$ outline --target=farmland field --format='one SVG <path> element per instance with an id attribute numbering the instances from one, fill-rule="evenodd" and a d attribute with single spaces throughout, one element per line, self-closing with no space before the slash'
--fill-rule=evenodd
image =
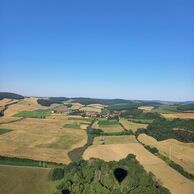
<path id="1" fill-rule="evenodd" d="M 160 106 L 155 108 L 151 110 L 152 112 L 165 113 L 177 113 L 177 105 L 167 105 L 163 104 L 165 105 L 160 105 Z"/>
<path id="2" fill-rule="evenodd" d="M 44 118 L 46 117 L 50 114 L 50 110 L 46 109 L 46 110 L 37 109 L 39 110 L 27 111 L 22 111 L 14 115 L 16 117 L 33 118 Z"/>
<path id="3" fill-rule="evenodd" d="M 193 194 L 194 186 L 194 182 L 189 180 L 170 167 L 163 161 L 154 155 L 152 154 L 141 145 L 138 143 L 129 143 L 127 144 L 121 144 L 99 145 L 95 145 L 90 147 L 85 151 L 83 155 L 84 159 L 94 158 L 98 158 L 102 159 L 106 161 L 116 160 L 117 161 L 123 158 L 124 158 L 130 153 L 134 154 L 141 165 L 143 165 L 146 171 L 148 172 L 152 172 L 163 186 L 167 188 L 174 194 L 181 194 L 185 193 L 189 194 Z"/>
<path id="4" fill-rule="evenodd" d="M 194 143 L 183 143 L 174 139 L 170 139 L 162 141 L 158 141 L 152 137 L 149 136 L 145 134 L 142 134 L 138 136 L 138 140 L 147 145 L 149 145 L 158 149 L 160 153 L 165 155 L 167 156 L 180 165 L 188 172 L 194 174 Z"/>
<path id="5" fill-rule="evenodd" d="M 14 102 L 17 102 L 17 100 L 13 100 L 5 98 L 1 100 L 0 101 L 0 107 L 4 107 L 4 106 Z"/>
<path id="6" fill-rule="evenodd" d="M 80 109 L 80 108 L 84 106 L 85 105 L 83 105 L 79 103 L 72 103 L 72 106 L 69 108 L 72 110 Z"/>
<path id="7" fill-rule="evenodd" d="M 8 132 L 12 131 L 13 130 L 2 128 L 0 128 L 0 135 L 1 135 Z"/>
<path id="8" fill-rule="evenodd" d="M 89 104 L 91 105 L 84 106 L 79 109 L 85 111 L 91 112 L 89 111 L 96 112 L 100 113 L 101 111 L 105 106 L 100 104 Z"/>
<path id="9" fill-rule="evenodd" d="M 148 112 L 152 110 L 154 107 L 152 106 L 141 106 L 137 108 L 144 111 L 144 112 Z"/>
<path id="10" fill-rule="evenodd" d="M 126 119 L 120 119 L 120 123 L 128 130 L 132 130 L 134 133 L 136 132 L 138 128 L 147 128 L 148 125 L 146 124 L 134 123 L 136 122 L 129 121 Z"/>
<path id="11" fill-rule="evenodd" d="M 170 113 L 166 114 L 162 114 L 162 116 L 164 116 L 166 118 L 172 119 L 176 118 L 185 119 L 194 119 L 194 113 Z"/>
<path id="12" fill-rule="evenodd" d="M 51 193 L 56 190 L 55 189 L 55 183 L 50 181 L 49 182 L 48 176 L 50 169 L 31 167 L 21 167 L 0 165 L 0 193 L 3 194 L 12 194 L 10 193 L 17 194 L 46 194 Z"/>
<path id="13" fill-rule="evenodd" d="M 137 141 L 134 135 L 127 135 L 125 136 L 104 136 L 103 138 L 101 137 L 95 137 L 93 144 L 94 145 L 101 145 L 103 141 L 104 144 L 120 144 L 133 143 L 137 143 Z"/>
<path id="14" fill-rule="evenodd" d="M 117 120 L 112 120 L 100 119 L 98 120 L 93 124 L 93 128 L 97 128 L 103 130 L 105 132 L 117 132 L 125 130 L 122 128 Z"/>
<path id="15" fill-rule="evenodd" d="M 37 98 L 27 98 L 19 100 L 16 104 L 10 105 L 6 111 L 4 113 L 5 116 L 12 116 L 19 112 L 24 111 L 34 110 L 41 109 L 48 109 L 44 107 L 37 103 Z"/>
<path id="16" fill-rule="evenodd" d="M 52 111 L 56 104 L 49 106 L 43 106 L 37 103 L 37 98 L 26 98 L 18 100 L 16 104 L 10 105 L 5 112 L 5 116 L 0 117 L 0 155 L 4 156 L 5 160 L 2 160 L 2 164 L 17 165 L 21 165 L 26 162 L 32 165 L 36 166 L 37 171 L 30 167 L 13 167 L 23 177 L 22 173 L 30 173 L 30 176 L 24 180 L 20 180 L 26 185 L 23 187 L 18 183 L 19 187 L 14 190 L 15 193 L 26 193 L 29 188 L 32 193 L 39 194 L 49 193 L 54 188 L 47 178 L 49 169 L 37 168 L 42 163 L 39 161 L 46 161 L 49 167 L 55 165 L 48 162 L 53 162 L 67 164 L 74 160 L 70 153 L 78 154 L 80 158 L 88 159 L 92 157 L 100 158 L 108 161 L 113 160 L 118 160 L 124 158 L 131 153 L 136 155 L 138 160 L 144 167 L 147 172 L 151 172 L 156 176 L 157 180 L 173 193 L 180 194 L 184 191 L 190 194 L 194 187 L 192 182 L 173 169 L 160 159 L 151 153 L 142 146 L 131 132 L 135 133 L 140 128 L 147 128 L 148 124 L 154 120 L 148 119 L 120 118 L 120 120 L 112 119 L 111 120 L 103 118 L 85 117 L 73 115 L 55 114 Z M 169 146 L 172 145 L 172 159 L 183 167 L 189 172 L 194 172 L 194 160 L 192 160 L 194 144 L 186 144 L 173 140 L 166 140 L 162 142 L 154 142 L 152 137 L 148 142 L 143 143 L 150 145 L 154 144 L 162 154 L 168 155 Z M 85 106 L 78 103 L 73 103 L 68 109 L 77 109 L 87 111 L 100 111 L 106 106 L 98 104 L 90 104 Z M 7 173 L 11 175 L 15 180 L 15 175 L 12 175 L 13 171 L 10 167 L 1 165 L 0 170 L 4 175 L 6 180 L 10 181 Z M 10 188 L 13 189 L 14 182 L 10 182 L 10 185 L 1 190 L 10 193 Z M 141 107 L 145 113 L 155 110 L 150 107 Z M 33 179 L 32 184 L 35 188 L 32 189 L 29 183 L 29 179 Z M 169 176 L 177 179 L 173 182 L 169 180 Z M 87 143 L 88 137 L 92 139 L 88 145 Z M 0 174 L 0 181 L 4 178 Z M 92 123 L 92 127 L 87 127 Z M 10 102 L 5 100 L 3 103 Z M 32 159 L 28 161 L 24 159 Z M 193 114 L 191 113 L 183 113 L 186 114 Z M 39 171 L 41 175 L 38 176 Z M 100 130 L 104 131 L 103 134 Z"/>
<path id="17" fill-rule="evenodd" d="M 2 134 L 0 137 L 0 155 L 7 156 L 12 156 L 22 158 L 28 158 L 38 160 L 45 160 L 54 162 L 65 163 L 69 163 L 70 161 L 67 153 L 71 150 L 77 147 L 83 146 L 87 141 L 87 135 L 85 129 L 71 128 L 65 128 L 64 125 L 67 124 L 78 125 L 82 125 L 83 120 L 72 120 L 66 116 L 60 117 L 54 116 L 54 118 L 39 119 L 31 118 L 26 118 L 12 123 L 1 124 L 0 127 L 13 130 L 11 132 Z M 87 126 L 87 118 L 84 125 Z"/>

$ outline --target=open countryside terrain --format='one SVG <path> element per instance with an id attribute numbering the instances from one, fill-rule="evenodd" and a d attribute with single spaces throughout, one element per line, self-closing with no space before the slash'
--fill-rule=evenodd
<path id="1" fill-rule="evenodd" d="M 46 108 L 37 103 L 37 98 L 36 98 L 30 97 L 32 98 L 27 98 L 19 100 L 18 101 L 16 104 L 13 104 L 8 107 L 6 111 L 5 109 L 4 115 L 7 116 L 12 116 L 19 112 L 29 110 L 45 109 L 46 109 Z"/>
<path id="2" fill-rule="evenodd" d="M 178 118 L 185 119 L 194 119 L 194 112 L 192 113 L 174 113 L 162 114 L 162 116 L 163 116 L 170 119 Z"/>
<path id="3" fill-rule="evenodd" d="M 34 97 L 33 98 L 13 99 L 4 99 L 0 100 L 2 106 L 8 105 L 4 112 L 4 116 L 0 116 L 0 156 L 16 157 L 16 159 L 3 164 L 15 165 L 19 165 L 19 162 L 15 162 L 17 158 L 24 159 L 31 159 L 38 162 L 42 161 L 68 164 L 76 160 L 69 154 L 78 155 L 78 159 L 88 159 L 94 157 L 102 159 L 106 161 L 116 160 L 117 161 L 125 157 L 129 154 L 133 154 L 137 156 L 136 158 L 147 172 L 152 172 L 156 177 L 158 184 L 162 185 L 170 190 L 174 194 L 185 192 L 189 194 L 194 190 L 194 182 L 182 175 L 158 157 L 143 147 L 142 143 L 158 148 L 159 152 L 169 157 L 169 146 L 172 145 L 172 160 L 183 167 L 188 172 L 194 174 L 193 161 L 192 157 L 194 148 L 193 143 L 184 143 L 171 138 L 158 142 L 152 137 L 144 134 L 146 129 L 149 129 L 151 123 L 158 119 L 164 119 L 164 115 L 155 111 L 159 109 L 174 109 L 175 114 L 193 114 L 184 111 L 180 112 L 178 105 L 174 106 L 163 105 L 159 106 L 135 103 L 118 103 L 118 100 L 110 100 L 107 105 L 107 100 L 96 100 L 80 98 L 76 99 L 58 98 L 43 98 L 39 99 Z M 18 174 L 27 173 L 26 169 L 35 170 L 31 177 L 20 180 L 25 183 L 25 187 L 20 187 L 13 192 L 23 194 L 30 188 L 28 181 L 32 178 L 34 181 L 33 186 L 38 180 L 40 185 L 38 189 L 32 190 L 36 194 L 53 191 L 53 183 L 47 187 L 50 182 L 46 179 L 50 170 L 42 171 L 43 168 L 18 167 Z M 9 180 L 7 176 L 6 172 L 12 176 L 14 167 L 9 169 L 8 165 L 5 171 L 3 167 L 0 168 L 5 177 L 5 180 Z M 185 122 L 180 123 L 186 134 L 189 129 L 192 134 L 192 123 L 190 120 L 184 128 Z M 10 185 L 5 186 L 3 191 L 10 192 L 9 188 L 13 188 L 14 183 L 10 181 Z M 189 109 L 181 104 L 180 108 L 185 109 Z M 41 177 L 36 175 L 41 170 Z M 173 182 L 168 178 L 173 176 Z M 139 135 L 139 128 L 142 134 Z M 8 104 L 14 101 L 14 104 Z"/>
<path id="4" fill-rule="evenodd" d="M 149 136 L 145 134 L 142 134 L 138 136 L 138 140 L 143 143 L 150 146 L 155 147 L 163 154 L 166 155 L 174 161 L 183 167 L 186 171 L 191 173 L 194 174 L 194 143 L 183 143 L 174 139 L 171 139 L 160 141 L 155 140 L 154 138 Z"/>
<path id="5" fill-rule="evenodd" d="M 137 130 L 137 129 L 142 128 L 147 128 L 148 125 L 146 124 L 137 123 L 130 121 L 126 119 L 120 119 L 120 123 L 126 128 L 124 129 L 131 130 L 135 133 Z"/>
<path id="6" fill-rule="evenodd" d="M 133 143 L 137 143 L 137 141 L 134 135 L 127 135 L 125 136 L 105 136 L 95 137 L 93 144 L 94 145 L 109 144 L 120 144 Z"/>
<path id="7" fill-rule="evenodd" d="M 0 136 L 0 144 L 1 148 L 0 151 L 0 155 L 9 156 L 13 156 L 23 158 L 28 158 L 38 160 L 44 160 L 61 163 L 69 163 L 70 161 L 67 155 L 68 151 L 76 147 L 80 147 L 86 143 L 87 139 L 86 131 L 80 127 L 80 129 L 70 127 L 63 127 L 67 124 L 80 124 L 80 122 L 72 120 L 69 120 L 65 117 L 58 119 L 56 115 L 54 119 L 37 119 L 27 118 L 18 121 L 0 125 L 1 128 L 11 129 L 13 131 Z"/>
<path id="8" fill-rule="evenodd" d="M 50 169 L 31 167 L 24 167 L 12 166 L 0 165 L 0 193 L 3 194 L 11 194 L 9 193 L 18 194 L 47 194 L 52 192 L 55 191 L 55 183 L 50 181 L 49 180 L 48 176 L 50 171 Z"/>
<path id="9" fill-rule="evenodd" d="M 109 120 L 103 119 L 99 119 L 94 123 L 93 128 L 100 129 L 105 132 L 117 132 L 122 131 L 124 130 L 117 120 Z"/>
<path id="10" fill-rule="evenodd" d="M 137 143 L 130 143 L 126 144 L 121 144 L 101 145 L 93 146 L 87 149 L 83 155 L 84 159 L 88 160 L 90 158 L 98 158 L 102 159 L 106 161 L 116 160 L 117 161 L 121 159 L 126 157 L 129 153 L 136 155 L 137 159 L 147 172 L 151 172 L 156 176 L 160 183 L 170 190 L 172 193 L 177 194 L 181 194 L 185 193 L 189 194 L 193 194 L 194 188 L 194 182 L 191 181 L 186 178 L 170 167 L 163 161 L 152 154 L 148 151 L 141 145 Z"/>

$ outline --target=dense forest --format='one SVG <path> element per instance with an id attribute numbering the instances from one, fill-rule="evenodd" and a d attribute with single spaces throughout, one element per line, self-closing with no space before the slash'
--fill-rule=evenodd
<path id="1" fill-rule="evenodd" d="M 159 184 L 156 179 L 152 174 L 148 174 L 136 159 L 134 155 L 129 154 L 126 159 L 123 159 L 117 162 L 116 161 L 106 162 L 102 160 L 98 159 L 91 159 L 87 161 L 82 160 L 78 162 L 71 163 L 63 168 L 56 168 L 51 171 L 50 177 L 53 181 L 60 180 L 57 186 L 57 192 L 54 194 L 78 194 L 76 193 L 85 194 L 121 194 L 137 194 L 141 193 L 148 194 L 169 194 L 170 192 Z"/>
<path id="2" fill-rule="evenodd" d="M 0 100 L 4 99 L 2 98 L 16 99 L 22 99 L 25 98 L 21 95 L 16 94 L 14 93 L 4 92 L 0 92 Z"/>
<path id="3" fill-rule="evenodd" d="M 194 104 L 187 104 L 185 105 L 181 105 L 177 107 L 177 110 L 182 111 L 194 111 Z"/>
<path id="4" fill-rule="evenodd" d="M 160 141 L 161 140 L 169 139 L 170 138 L 174 138 L 178 140 L 183 142 L 188 143 L 194 142 L 194 120 L 192 119 L 178 119 L 168 120 L 164 118 L 159 118 L 150 123 L 147 129 L 138 129 L 136 133 L 136 137 L 137 136 L 141 133 L 145 133 L 151 136 Z"/>
<path id="5" fill-rule="evenodd" d="M 69 98 L 63 97 L 51 97 L 47 99 L 41 99 L 41 98 L 37 100 L 38 103 L 43 106 L 49 106 L 55 103 L 59 104 L 63 104 L 64 101 L 69 100 Z"/>

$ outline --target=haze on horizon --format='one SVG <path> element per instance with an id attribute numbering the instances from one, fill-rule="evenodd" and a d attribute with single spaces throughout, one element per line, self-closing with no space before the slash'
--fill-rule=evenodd
<path id="1" fill-rule="evenodd" d="M 45 0 L 40 1 L 36 0 L 30 1 L 20 0 L 16 1 L 12 0 L 1 0 L 0 5 L 0 67 L 1 71 L 0 82 L 0 91 L 13 92 L 28 96 L 61 96 L 74 97 L 78 96 L 100 98 L 116 98 L 150 100 L 166 100 L 181 101 L 194 100 L 194 60 L 193 56 L 194 50 L 194 31 L 193 27 L 194 11 L 194 2 L 191 0 L 170 0 L 159 1 L 149 0 L 127 1 L 109 0 L 105 1 L 101 0 L 95 1 L 84 0 L 67 1 L 59 0 L 57 1 Z"/>

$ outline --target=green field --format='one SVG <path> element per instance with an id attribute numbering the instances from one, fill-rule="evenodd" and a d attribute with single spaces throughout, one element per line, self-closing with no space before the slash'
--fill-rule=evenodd
<path id="1" fill-rule="evenodd" d="M 26 167 L 10 166 L 6 166 L 0 165 L 0 193 L 3 194 L 47 194 L 51 193 L 55 191 L 55 184 L 57 183 L 49 181 L 48 177 L 50 170 L 45 168 Z"/>
<path id="2" fill-rule="evenodd" d="M 137 119 L 129 118 L 131 119 L 127 119 L 130 121 L 136 123 L 149 124 L 153 122 L 153 119 Z"/>
<path id="3" fill-rule="evenodd" d="M 45 167 L 55 167 L 61 165 L 56 163 L 50 162 L 40 161 L 24 158 L 8 157 L 4 156 L 0 156 L 0 165 L 6 165 L 23 166 L 40 167 L 44 166 Z"/>
<path id="4" fill-rule="evenodd" d="M 101 127 L 111 125 L 117 125 L 120 123 L 116 120 L 104 120 L 100 119 L 98 122 L 99 127 Z"/>
<path id="5" fill-rule="evenodd" d="M 161 105 L 158 107 L 154 108 L 151 112 L 166 113 L 175 113 L 179 112 L 177 109 L 178 105 Z"/>
<path id="6" fill-rule="evenodd" d="M 0 135 L 1 135 L 8 132 L 12 131 L 13 130 L 2 128 L 0 128 Z"/>
<path id="7" fill-rule="evenodd" d="M 14 115 L 16 117 L 32 118 L 46 118 L 49 114 L 50 116 L 50 110 L 46 109 L 48 110 L 41 110 L 27 111 L 22 111 Z"/>

